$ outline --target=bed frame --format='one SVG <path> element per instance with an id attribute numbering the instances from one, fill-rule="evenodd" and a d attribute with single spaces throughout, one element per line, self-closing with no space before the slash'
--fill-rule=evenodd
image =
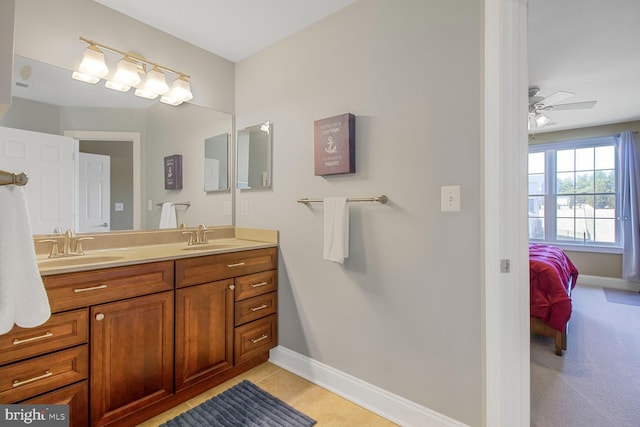
<path id="1" fill-rule="evenodd" d="M 562 351 L 567 349 L 567 341 L 568 321 L 563 331 L 559 331 L 545 324 L 541 319 L 530 316 L 530 333 L 550 337 L 555 339 L 555 354 L 562 357 Z M 568 286 L 566 288 L 570 298 L 572 287 L 571 278 L 570 276 Z"/>

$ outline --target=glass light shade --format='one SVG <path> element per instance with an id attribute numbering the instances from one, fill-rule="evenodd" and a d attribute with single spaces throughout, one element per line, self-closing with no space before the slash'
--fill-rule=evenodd
<path id="1" fill-rule="evenodd" d="M 183 103 L 183 101 L 179 99 L 171 97 L 170 95 L 165 95 L 161 97 L 161 102 L 162 102 L 169 105 L 176 106 L 177 106 Z"/>
<path id="2" fill-rule="evenodd" d="M 536 120 L 537 127 L 543 127 L 551 123 L 551 119 L 544 115 L 539 115 L 535 117 L 535 122 Z"/>
<path id="3" fill-rule="evenodd" d="M 186 77 L 181 75 L 173 82 L 171 90 L 168 95 L 170 98 L 185 102 L 193 99 L 193 95 L 190 88 L 190 84 Z"/>
<path id="4" fill-rule="evenodd" d="M 142 89 L 147 92 L 151 92 L 160 95 L 165 95 L 169 92 L 169 88 L 166 82 L 165 76 L 163 72 L 155 65 L 147 74 L 145 82 Z"/>
<path id="5" fill-rule="evenodd" d="M 72 78 L 81 81 L 94 84 L 101 80 L 99 79 L 101 78 L 82 73 L 75 70 L 72 74 Z"/>
<path id="6" fill-rule="evenodd" d="M 130 87 L 138 85 L 141 81 L 141 78 L 138 73 L 138 68 L 137 63 L 130 58 L 125 56 L 118 62 L 116 67 L 116 71 L 113 77 L 112 81 L 119 83 L 123 86 L 127 86 Z"/>
<path id="7" fill-rule="evenodd" d="M 109 80 L 105 82 L 105 87 L 115 90 L 123 92 L 127 92 L 132 87 L 113 81 Z"/>
<path id="8" fill-rule="evenodd" d="M 105 62 L 104 54 L 96 45 L 91 45 L 85 49 L 82 60 L 77 71 L 84 74 L 100 78 L 104 77 L 108 72 L 108 68 Z"/>
<path id="9" fill-rule="evenodd" d="M 156 93 L 147 91 L 143 89 L 139 88 L 133 93 L 137 96 L 152 100 L 160 96 Z"/>

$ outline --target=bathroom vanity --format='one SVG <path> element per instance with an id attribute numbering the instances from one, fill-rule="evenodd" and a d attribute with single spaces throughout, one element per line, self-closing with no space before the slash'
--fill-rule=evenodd
<path id="1" fill-rule="evenodd" d="M 41 271 L 53 314 L 48 322 L 40 327 L 27 329 L 16 327 L 8 334 L 0 335 L 0 403 L 69 404 L 72 426 L 135 425 L 207 390 L 267 360 L 270 349 L 277 345 L 277 233 L 231 228 L 235 236 L 209 240 L 206 245 L 190 246 L 183 242 L 104 248 L 73 259 L 60 258 L 40 261 Z M 174 231 L 176 239 L 181 239 L 180 233 Z M 172 232 L 164 232 L 165 239 Z"/>

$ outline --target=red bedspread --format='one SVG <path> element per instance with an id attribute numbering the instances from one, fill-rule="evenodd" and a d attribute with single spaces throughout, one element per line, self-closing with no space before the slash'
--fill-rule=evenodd
<path id="1" fill-rule="evenodd" d="M 569 277 L 572 277 L 571 284 L 571 290 L 575 285 L 578 275 L 578 270 L 562 250 L 555 247 L 541 244 L 529 244 L 530 264 L 530 315 L 541 319 L 544 323 L 557 330 L 563 331 L 571 315 L 572 308 L 571 301 L 567 287 Z"/>

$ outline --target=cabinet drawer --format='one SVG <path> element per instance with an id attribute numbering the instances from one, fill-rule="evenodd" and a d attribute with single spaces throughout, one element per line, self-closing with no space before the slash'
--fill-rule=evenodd
<path id="1" fill-rule="evenodd" d="M 5 366 L 0 369 L 0 403 L 14 403 L 34 396 L 87 378 L 88 372 L 87 344 L 70 349 Z"/>
<path id="2" fill-rule="evenodd" d="M 87 380 L 74 384 L 20 403 L 27 404 L 69 405 L 69 427 L 84 427 L 88 426 L 88 389 Z"/>
<path id="3" fill-rule="evenodd" d="M 235 327 L 277 312 L 277 292 L 273 292 L 268 294 L 262 295 L 235 303 Z"/>
<path id="4" fill-rule="evenodd" d="M 173 260 L 154 263 L 143 264 L 50 276 L 45 276 L 43 280 L 48 294 L 52 312 L 55 312 L 118 300 L 173 289 Z"/>
<path id="5" fill-rule="evenodd" d="M 54 314 L 44 325 L 33 328 L 23 328 L 16 326 L 8 333 L 0 336 L 0 365 L 37 355 L 69 347 L 87 342 L 88 336 L 88 309 L 82 309 L 69 312 Z"/>
<path id="6" fill-rule="evenodd" d="M 235 300 L 238 301 L 275 291 L 277 288 L 277 270 L 268 271 L 249 275 L 236 278 L 235 285 Z"/>
<path id="7" fill-rule="evenodd" d="M 234 349 L 235 353 L 234 358 L 235 364 L 241 363 L 269 350 L 277 345 L 277 313 L 269 316 L 235 328 L 234 341 Z"/>
<path id="8" fill-rule="evenodd" d="M 221 280 L 233 277 L 246 275 L 263 271 L 276 269 L 277 265 L 277 248 L 269 248 L 227 253 L 191 258 L 176 260 L 176 287 L 181 287 Z"/>

